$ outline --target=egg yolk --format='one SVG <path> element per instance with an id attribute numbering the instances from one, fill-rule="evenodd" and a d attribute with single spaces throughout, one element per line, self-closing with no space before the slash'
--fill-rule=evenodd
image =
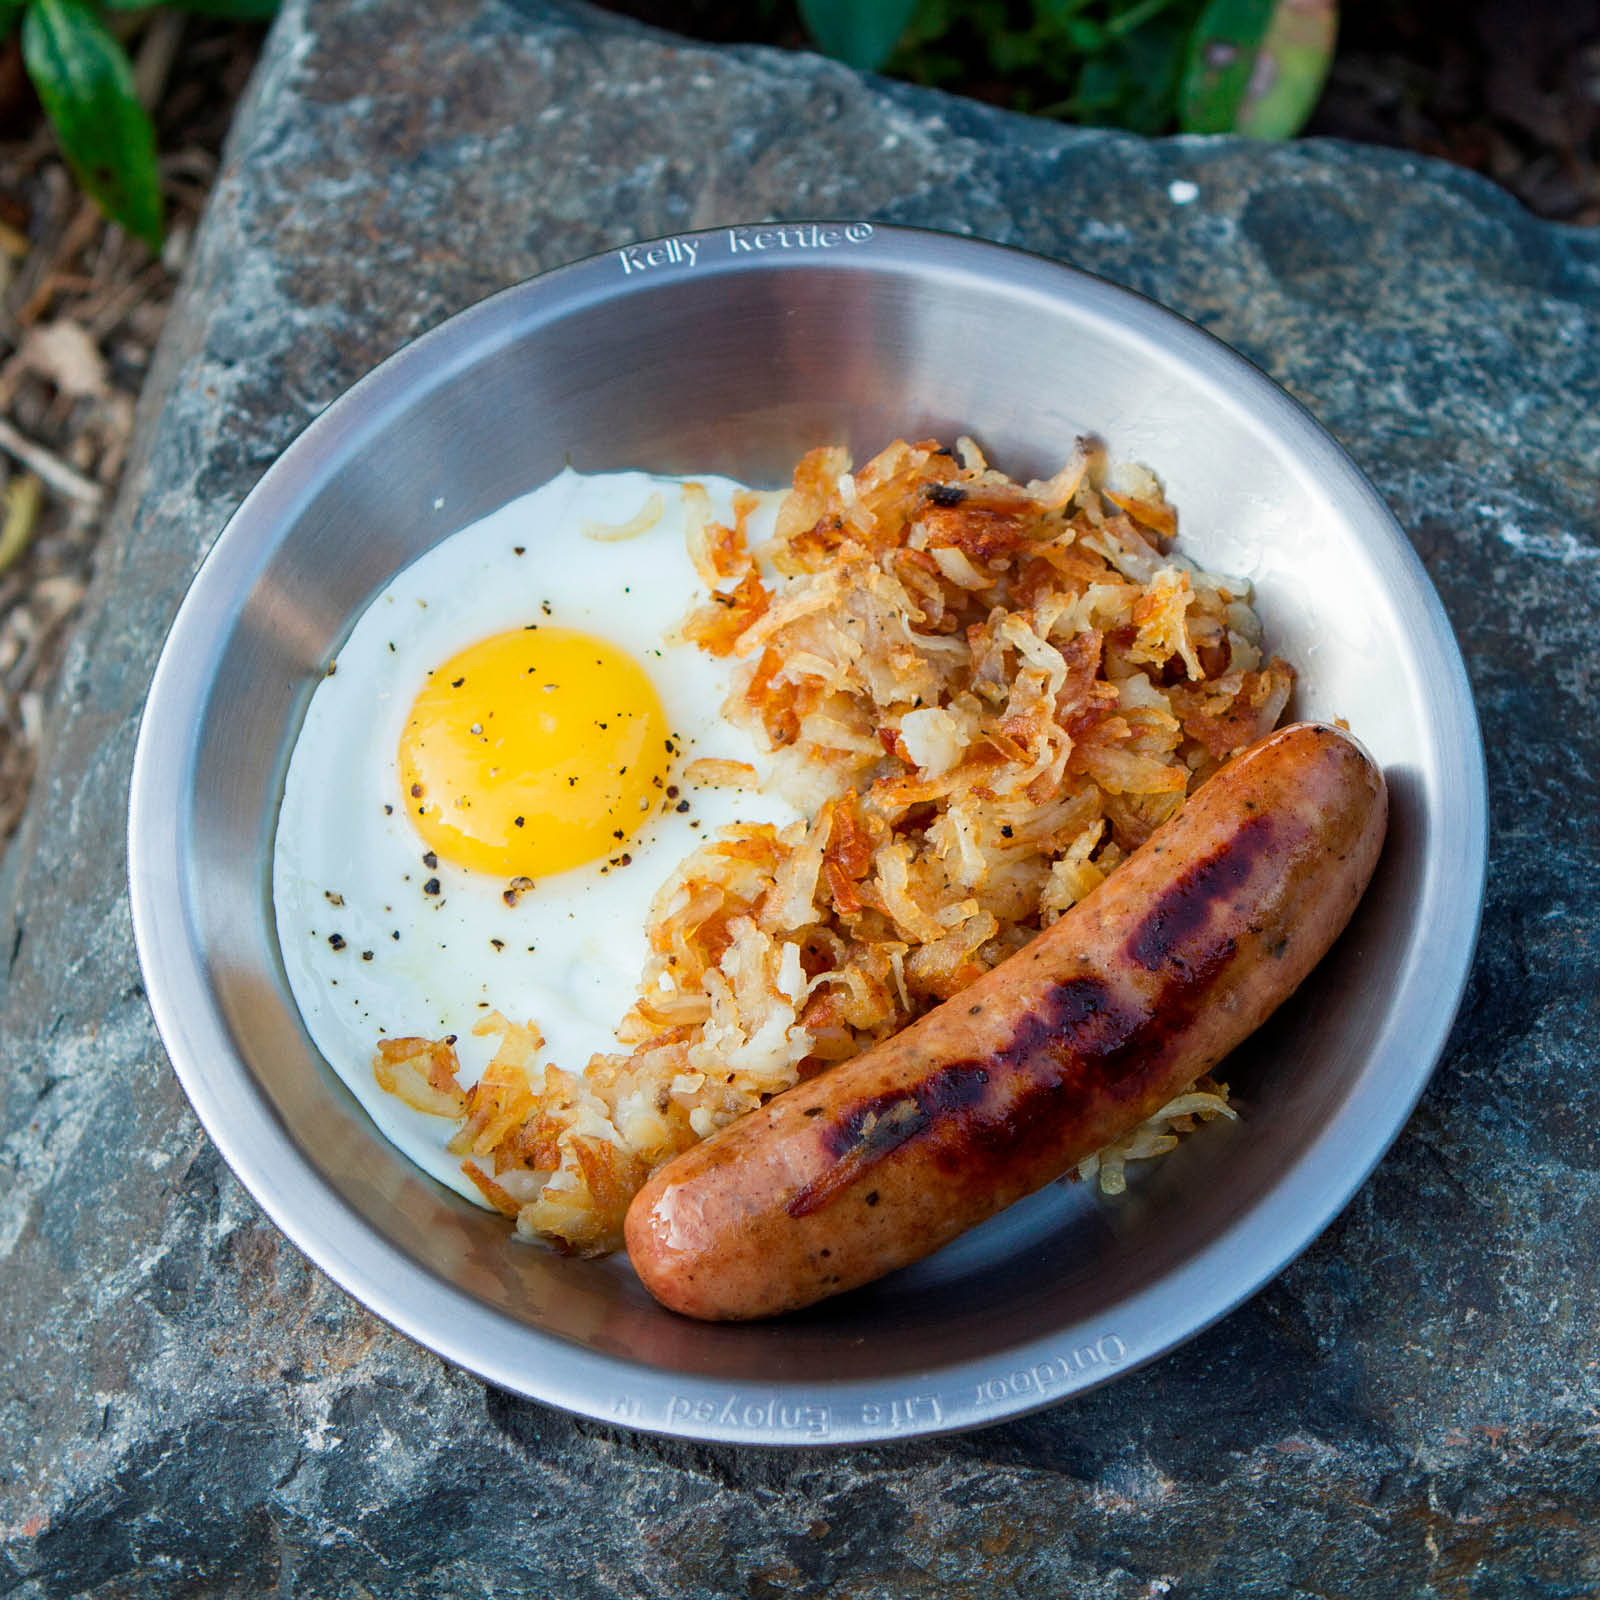
<path id="1" fill-rule="evenodd" d="M 398 767 L 407 813 L 431 850 L 458 866 L 492 875 L 539 878 L 617 853 L 650 814 L 665 777 L 670 736 L 661 703 L 646 673 L 627 653 L 606 642 L 573 630 L 540 625 L 484 639 L 434 669 L 412 707 L 399 744 Z"/>

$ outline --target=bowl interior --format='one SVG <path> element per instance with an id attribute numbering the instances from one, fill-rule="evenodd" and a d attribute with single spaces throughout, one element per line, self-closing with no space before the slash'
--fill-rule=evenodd
<path id="1" fill-rule="evenodd" d="M 1146 302 L 1056 266 L 989 246 L 881 229 L 855 247 L 754 259 L 704 235 L 698 261 L 632 270 L 608 256 L 506 292 L 404 351 L 326 413 L 277 464 L 229 526 L 179 618 L 142 735 L 134 824 L 135 910 L 165 894 L 183 915 L 158 937 L 154 911 L 140 912 L 141 945 L 172 1057 L 214 1137 L 278 1221 L 340 1281 L 414 1335 L 509 1386 L 588 1411 L 711 1435 L 730 1430 L 693 1410 L 719 1388 L 791 1394 L 938 1392 L 932 1375 L 1007 1366 L 1009 1351 L 1098 1351 L 1055 1381 L 1057 1394 L 1183 1338 L 1253 1289 L 1328 1222 L 1397 1130 L 1440 1048 L 1471 950 L 1482 855 L 1477 745 L 1458 657 L 1422 572 L 1376 498 L 1310 419 L 1235 355 Z M 706 1328 L 657 1309 L 620 1259 L 578 1262 L 509 1241 L 505 1224 L 426 1179 L 383 1141 L 306 1038 L 281 971 L 269 903 L 269 850 L 288 751 L 311 688 L 365 602 L 405 562 L 563 467 L 723 473 L 763 487 L 782 484 L 806 448 L 841 441 L 862 461 L 895 436 L 951 438 L 968 431 L 1013 475 L 1050 473 L 1082 432 L 1159 472 L 1180 512 L 1182 546 L 1208 567 L 1252 578 L 1271 646 L 1301 669 L 1296 714 L 1346 720 L 1390 775 L 1395 820 L 1377 880 L 1348 933 L 1302 991 L 1227 1067 L 1245 1120 L 1206 1129 L 1108 1203 L 1072 1185 L 1049 1188 L 911 1271 L 778 1324 Z M 620 1412 L 605 1393 L 655 1374 L 670 1383 L 657 1414 Z M 1041 1381 L 989 1398 L 987 1417 L 1047 1398 Z M 951 1397 L 908 1427 L 979 1420 Z M 158 766 L 173 815 L 154 817 Z"/>

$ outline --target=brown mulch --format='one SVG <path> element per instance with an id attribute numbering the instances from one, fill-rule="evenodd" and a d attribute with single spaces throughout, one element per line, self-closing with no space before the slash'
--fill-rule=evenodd
<path id="1" fill-rule="evenodd" d="M 258 50 L 262 30 L 205 23 L 174 11 L 154 13 L 127 42 L 156 117 L 169 231 L 159 258 L 102 215 L 74 186 L 11 54 L 0 62 L 0 133 L 23 136 L 0 141 L 0 842 L 11 834 L 21 819 L 36 762 L 44 704 L 88 583 L 97 543 L 128 450 L 136 402 L 216 169 L 223 137 Z"/>
<path id="2" fill-rule="evenodd" d="M 1398 0 L 1363 4 L 1346 2 L 1337 54 L 1326 90 L 1307 131 L 1409 149 L 1474 169 L 1507 188 L 1536 215 L 1572 224 L 1600 224 L 1600 0 Z"/>

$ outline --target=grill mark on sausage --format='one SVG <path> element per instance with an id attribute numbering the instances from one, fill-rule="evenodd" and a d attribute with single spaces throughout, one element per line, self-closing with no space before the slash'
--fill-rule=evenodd
<path id="1" fill-rule="evenodd" d="M 1247 882 L 1260 859 L 1273 846 L 1275 830 L 1268 814 L 1257 812 L 1245 819 L 1216 852 L 1190 865 L 1157 899 L 1128 937 L 1124 947 L 1125 957 L 1148 972 L 1156 972 L 1169 965 L 1182 968 L 1189 964 L 1183 952 L 1209 924 L 1214 907 L 1223 904 Z"/>
<path id="2" fill-rule="evenodd" d="M 1245 882 L 1255 861 L 1271 842 L 1271 824 L 1261 817 L 1246 824 L 1226 847 L 1192 867 L 1131 934 L 1125 952 L 1147 970 L 1165 972 L 1158 988 L 1142 1005 L 1128 1005 L 1097 975 L 1080 975 L 1053 986 L 1043 1004 L 1020 1019 L 1007 1043 L 983 1058 L 951 1062 L 909 1088 L 864 1099 L 838 1113 L 820 1135 L 833 1164 L 793 1196 L 786 1207 L 790 1217 L 803 1218 L 830 1203 L 869 1170 L 915 1138 L 931 1139 L 930 1160 L 950 1178 L 981 1180 L 996 1165 L 1024 1164 L 1055 1144 L 1090 1095 L 1137 1099 L 1199 1010 L 1208 989 L 1237 948 L 1233 936 L 1203 936 L 1210 923 L 1210 909 Z"/>
<path id="3" fill-rule="evenodd" d="M 1128 1006 L 1099 976 L 1082 975 L 1053 986 L 1044 1004 L 1021 1019 L 1008 1042 L 990 1058 L 995 1090 L 986 1100 L 941 1125 L 931 1157 L 941 1172 L 953 1177 L 977 1175 L 996 1166 L 1028 1161 L 1060 1140 L 1063 1125 L 1077 1115 L 1087 1092 L 1117 1084 L 1145 1041 L 1150 1021 L 1143 1007 Z"/>
<path id="4" fill-rule="evenodd" d="M 786 1209 L 796 1219 L 821 1209 L 865 1172 L 911 1140 L 938 1130 L 937 1159 L 942 1169 L 956 1168 L 973 1156 L 993 1160 L 1020 1146 L 1043 1143 L 1071 1099 L 1065 1066 L 1077 1052 L 1089 1057 L 1116 1049 L 1138 1025 L 1138 1014 L 1118 1005 L 1108 985 L 1096 976 L 1080 976 L 1054 986 L 1043 1006 L 1022 1019 L 1007 1043 L 988 1057 L 951 1062 L 905 1090 L 865 1098 L 842 1110 L 821 1132 L 822 1144 L 834 1163 L 791 1198 Z M 1039 1115 L 1053 1103 L 1060 1108 L 1055 1119 Z M 1016 1093 L 1018 1075 L 1034 1080 Z"/>
<path id="5" fill-rule="evenodd" d="M 856 1103 L 822 1132 L 823 1145 L 835 1163 L 791 1198 L 786 1209 L 792 1217 L 802 1217 L 822 1208 L 861 1173 L 925 1130 L 939 1117 L 959 1116 L 982 1101 L 991 1071 L 973 1060 L 948 1064 L 908 1090 L 874 1096 Z"/>

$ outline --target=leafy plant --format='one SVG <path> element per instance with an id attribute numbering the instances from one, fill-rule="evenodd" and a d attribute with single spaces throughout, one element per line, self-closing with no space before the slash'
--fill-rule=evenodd
<path id="1" fill-rule="evenodd" d="M 119 0 L 0 0 L 0 35 L 7 35 L 20 24 L 23 61 L 67 162 L 80 185 L 108 215 L 157 250 L 163 236 L 163 206 L 152 121 L 136 90 L 133 67 L 107 15 L 148 10 L 148 4 Z M 179 9 L 234 19 L 262 19 L 274 14 L 279 0 L 181 0 Z"/>
<path id="2" fill-rule="evenodd" d="M 861 70 L 874 70 L 888 58 L 916 11 L 918 0 L 799 0 L 799 9 L 807 28 L 824 52 Z"/>
<path id="3" fill-rule="evenodd" d="M 1337 0 L 800 0 L 800 12 L 822 49 L 867 71 L 881 68 L 925 84 L 950 85 L 1039 114 L 1142 132 L 1234 132 L 1262 138 L 1287 138 L 1300 128 L 1314 107 L 1331 61 L 1337 25 Z"/>
<path id="4" fill-rule="evenodd" d="M 1319 97 L 1334 47 L 1337 24 L 1335 0 L 1211 0 L 1191 36 L 1181 91 L 1180 122 L 1187 132 L 1237 132 L 1264 138 L 1286 137 L 1302 126 Z"/>

